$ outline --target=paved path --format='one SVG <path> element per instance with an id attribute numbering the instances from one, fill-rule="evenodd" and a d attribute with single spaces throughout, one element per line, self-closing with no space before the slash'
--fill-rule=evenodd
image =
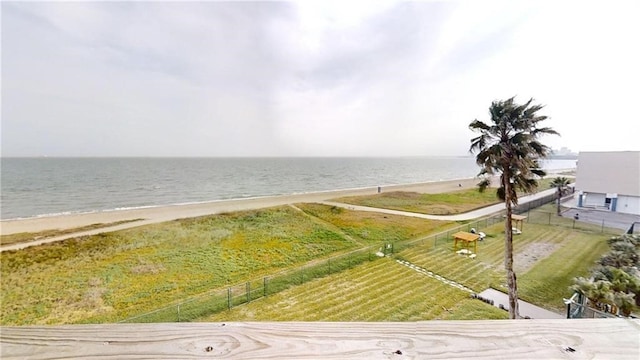
<path id="1" fill-rule="evenodd" d="M 577 213 L 579 217 L 579 222 L 589 223 L 606 227 L 618 229 L 625 231 L 627 231 L 634 222 L 640 222 L 640 215 L 629 214 L 604 210 L 574 207 L 575 203 L 572 198 L 569 202 L 564 202 L 571 207 L 562 212 L 562 216 L 568 218 L 573 218 Z M 635 228 L 639 227 L 637 224 Z"/>
<path id="2" fill-rule="evenodd" d="M 362 206 L 335 202 L 331 201 L 320 201 L 320 203 L 327 205 L 340 207 L 351 210 L 366 211 L 421 218 L 425 219 L 451 221 L 459 221 L 470 220 L 490 215 L 506 209 L 504 203 L 500 203 L 464 213 L 452 215 L 431 215 L 411 212 Z M 531 201 L 536 200 L 554 193 L 556 189 L 548 189 L 531 195 L 525 196 L 519 199 L 519 204 L 527 203 Z"/>
<path id="3" fill-rule="evenodd" d="M 567 317 L 547 310 L 524 301 L 518 299 L 520 317 L 525 317 L 527 316 L 533 319 L 563 319 Z M 484 298 L 494 300 L 494 306 L 498 307 L 502 304 L 507 310 L 509 307 L 508 295 L 495 289 L 488 289 L 478 294 Z"/>

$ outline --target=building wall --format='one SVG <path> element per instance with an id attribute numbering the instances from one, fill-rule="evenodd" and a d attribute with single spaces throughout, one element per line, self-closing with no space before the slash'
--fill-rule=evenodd
<path id="1" fill-rule="evenodd" d="M 621 152 L 583 152 L 579 153 L 576 180 L 576 193 L 585 195 L 582 200 L 582 206 L 605 209 L 612 204 L 606 204 L 606 197 L 615 197 L 615 211 L 632 214 L 640 214 L 640 151 L 623 151 Z"/>
<path id="2" fill-rule="evenodd" d="M 589 193 L 613 193 L 628 196 L 640 196 L 640 151 L 624 151 L 620 152 L 579 152 L 576 181 L 576 190 Z"/>

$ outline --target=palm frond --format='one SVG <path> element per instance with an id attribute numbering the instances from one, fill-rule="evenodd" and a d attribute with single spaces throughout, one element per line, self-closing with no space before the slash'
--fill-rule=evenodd
<path id="1" fill-rule="evenodd" d="M 543 170 L 538 168 L 529 169 L 531 170 L 529 171 L 534 175 L 539 177 L 540 178 L 544 178 L 542 177 L 546 176 L 546 171 Z"/>
<path id="2" fill-rule="evenodd" d="M 549 135 L 560 135 L 558 132 L 549 127 L 544 127 L 542 128 L 537 128 L 532 130 L 531 133 L 533 136 L 537 137 L 544 134 Z"/>

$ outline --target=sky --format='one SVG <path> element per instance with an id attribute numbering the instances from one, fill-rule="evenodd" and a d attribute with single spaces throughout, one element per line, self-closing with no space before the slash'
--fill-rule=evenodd
<path id="1" fill-rule="evenodd" d="M 640 1 L 419 1 L 331 0 L 280 2 L 1 2 L 1 149 L 3 157 L 16 156 L 466 156 L 473 134 L 467 126 L 475 119 L 487 121 L 490 102 L 515 96 L 518 103 L 533 98 L 535 103 L 546 105 L 539 113 L 550 117 L 544 122 L 562 135 L 544 137 L 542 141 L 553 148 L 567 147 L 574 151 L 640 150 L 640 118 L 631 111 L 638 102 L 640 78 Z"/>

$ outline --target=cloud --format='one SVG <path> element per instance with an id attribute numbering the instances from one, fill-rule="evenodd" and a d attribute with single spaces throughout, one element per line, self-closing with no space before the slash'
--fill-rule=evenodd
<path id="1" fill-rule="evenodd" d="M 466 126 L 475 118 L 485 119 L 490 101 L 517 95 L 522 102 L 531 97 L 547 105 L 544 112 L 552 118 L 548 124 L 563 133 L 561 138 L 548 138 L 553 147 L 567 146 L 575 150 L 617 150 L 637 148 L 638 123 L 628 114 L 640 76 L 637 65 L 640 61 L 635 35 L 640 32 L 635 16 L 639 6 L 629 0 L 598 3 L 507 1 L 405 2 L 298 2 L 156 2 L 2 3 L 2 155 L 171 156 L 390 155 L 460 155 L 466 153 L 471 134 Z M 611 136 L 602 136 L 604 123 Z"/>

